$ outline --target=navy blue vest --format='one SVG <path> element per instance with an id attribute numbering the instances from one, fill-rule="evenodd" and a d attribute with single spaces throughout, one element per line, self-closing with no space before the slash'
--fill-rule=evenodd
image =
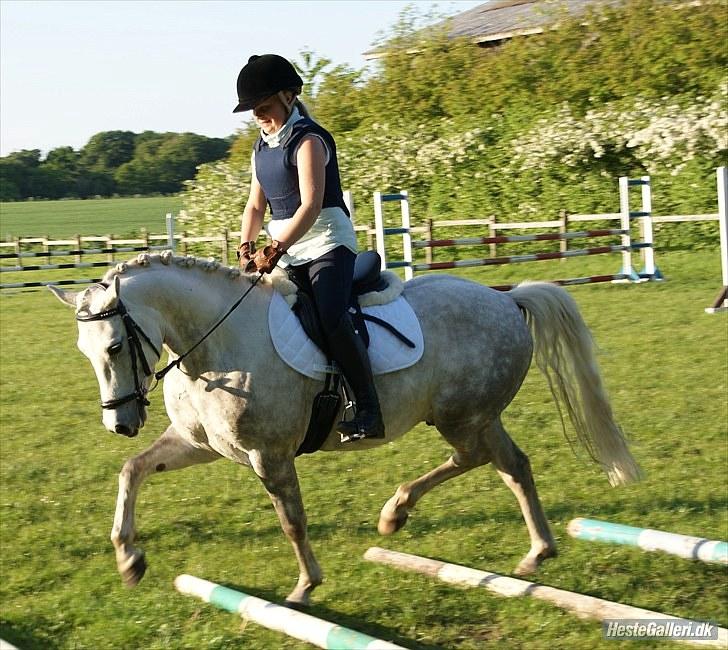
<path id="1" fill-rule="evenodd" d="M 302 118 L 292 125 L 291 133 L 287 140 L 277 147 L 271 148 L 259 137 L 254 146 L 256 176 L 262 188 L 271 211 L 272 219 L 283 219 L 292 217 L 301 204 L 297 167 L 291 161 L 291 156 L 301 139 L 308 134 L 316 134 L 323 139 L 329 150 L 329 161 L 325 168 L 325 187 L 322 207 L 341 207 L 349 217 L 349 212 L 343 199 L 334 139 L 329 132 L 309 118 Z"/>

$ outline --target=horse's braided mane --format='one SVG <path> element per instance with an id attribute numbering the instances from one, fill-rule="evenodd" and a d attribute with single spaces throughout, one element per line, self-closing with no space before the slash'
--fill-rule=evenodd
<path id="1" fill-rule="evenodd" d="M 239 268 L 226 266 L 211 258 L 202 258 L 191 256 L 184 256 L 174 255 L 172 251 L 166 250 L 158 254 L 142 253 L 131 259 L 117 264 L 106 272 L 103 278 L 103 282 L 111 282 L 115 276 L 121 276 L 129 272 L 157 265 L 168 266 L 174 266 L 185 269 L 195 268 L 209 272 L 219 273 L 231 279 L 245 278 L 252 279 L 255 275 L 246 273 Z"/>
<path id="2" fill-rule="evenodd" d="M 256 273 L 248 273 L 237 267 L 230 267 L 221 264 L 213 258 L 201 258 L 193 256 L 184 256 L 174 255 L 172 251 L 166 250 L 159 253 L 142 253 L 127 261 L 119 263 L 105 273 L 102 282 L 109 283 L 113 281 L 114 277 L 153 267 L 176 267 L 184 269 L 197 269 L 210 273 L 214 273 L 232 281 L 243 279 L 250 282 L 256 277 Z M 260 284 L 270 283 L 278 290 L 285 294 L 295 292 L 294 286 L 284 271 L 276 269 L 273 274 L 266 274 L 261 279 Z"/>

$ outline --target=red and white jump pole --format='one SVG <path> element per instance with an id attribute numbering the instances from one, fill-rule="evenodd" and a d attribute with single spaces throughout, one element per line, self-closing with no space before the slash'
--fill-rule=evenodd
<path id="1" fill-rule="evenodd" d="M 374 193 L 375 226 L 377 249 L 382 261 L 382 269 L 405 268 L 405 280 L 412 279 L 414 272 L 518 263 L 585 256 L 618 252 L 622 252 L 622 269 L 620 273 L 559 280 L 553 282 L 565 286 L 603 282 L 632 281 L 636 282 L 651 279 L 663 279 L 654 262 L 652 227 L 651 200 L 649 177 L 631 180 L 625 177 L 619 179 L 621 215 L 621 229 L 602 229 L 563 233 L 553 233 L 413 241 L 411 234 L 408 192 L 401 192 L 390 194 Z M 555 252 L 544 252 L 503 257 L 459 260 L 444 262 L 414 263 L 412 249 L 431 248 L 464 245 L 498 244 L 534 241 L 552 241 L 602 237 L 621 236 L 622 244 Z M 400 202 L 402 215 L 400 227 L 385 227 L 383 206 L 385 202 Z M 403 259 L 392 261 L 387 260 L 385 236 L 401 235 L 403 239 Z M 642 194 L 641 210 L 636 211 L 629 210 L 629 187 L 633 185 L 641 186 Z M 643 250 L 645 266 L 641 273 L 636 273 L 632 267 L 631 254 L 635 250 Z M 633 242 L 631 236 L 631 219 L 640 219 L 643 241 Z M 494 287 L 503 290 L 512 288 L 511 284 Z"/>

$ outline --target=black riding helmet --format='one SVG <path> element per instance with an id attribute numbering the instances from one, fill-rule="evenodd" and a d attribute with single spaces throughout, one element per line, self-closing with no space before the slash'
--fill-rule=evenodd
<path id="1" fill-rule="evenodd" d="M 276 54 L 252 55 L 247 63 L 241 70 L 238 76 L 237 83 L 238 105 L 233 109 L 234 113 L 253 109 L 255 105 L 264 99 L 280 91 L 294 89 L 299 90 L 303 85 L 303 81 L 289 61 Z"/>

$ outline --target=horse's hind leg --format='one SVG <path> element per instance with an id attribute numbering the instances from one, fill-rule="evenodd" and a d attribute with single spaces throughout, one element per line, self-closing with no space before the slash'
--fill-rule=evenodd
<path id="1" fill-rule="evenodd" d="M 492 462 L 503 480 L 516 496 L 530 536 L 531 547 L 528 553 L 513 571 L 517 575 L 524 575 L 534 572 L 543 560 L 556 555 L 556 547 L 544 512 L 537 493 L 528 457 L 521 451 L 504 429 L 499 419 L 492 424 L 489 441 L 493 455 Z"/>
<path id="2" fill-rule="evenodd" d="M 136 534 L 134 522 L 135 514 L 135 505 L 138 489 L 146 477 L 153 472 L 168 471 L 218 459 L 220 456 L 212 452 L 196 448 L 181 438 L 171 426 L 150 447 L 136 457 L 126 461 L 119 475 L 119 489 L 111 539 L 116 551 L 117 566 L 123 581 L 129 587 L 135 586 L 142 578 L 146 570 L 146 564 L 143 551 L 132 546 Z"/>
<path id="3" fill-rule="evenodd" d="M 473 451 L 456 450 L 446 462 L 433 470 L 413 481 L 400 485 L 394 495 L 385 504 L 381 511 L 378 526 L 378 532 L 383 535 L 390 535 L 402 528 L 406 523 L 409 513 L 422 496 L 441 483 L 458 476 L 474 468 L 489 463 L 490 457 L 486 449 L 481 446 Z"/>

